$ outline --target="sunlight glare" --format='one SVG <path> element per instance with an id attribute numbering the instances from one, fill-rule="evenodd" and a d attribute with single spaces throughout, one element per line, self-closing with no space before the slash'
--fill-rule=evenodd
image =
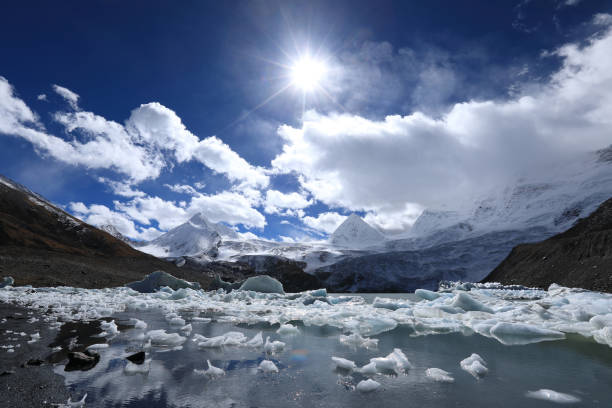
<path id="1" fill-rule="evenodd" d="M 312 91 L 322 80 L 326 72 L 326 67 L 323 62 L 309 57 L 303 57 L 294 64 L 291 69 L 291 74 L 292 84 L 293 84 L 302 90 L 306 92 Z"/>

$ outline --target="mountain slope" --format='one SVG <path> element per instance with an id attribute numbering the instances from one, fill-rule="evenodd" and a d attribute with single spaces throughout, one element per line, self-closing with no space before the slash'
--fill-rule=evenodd
<path id="1" fill-rule="evenodd" d="M 554 283 L 570 287 L 579 287 L 592 290 L 612 292 L 612 199 L 609 199 L 588 217 L 580 220 L 569 230 L 538 243 L 520 245 L 514 248 L 506 259 L 486 277 L 485 281 L 494 281 L 506 284 L 519 284 L 544 288 Z"/>
<path id="2" fill-rule="evenodd" d="M 329 242 L 334 245 L 342 247 L 353 248 L 361 248 L 381 244 L 384 240 L 384 236 L 379 232 L 367 223 L 356 214 L 351 214 L 342 224 L 337 227 L 335 231 L 331 234 Z"/>
<path id="3" fill-rule="evenodd" d="M 141 252 L 109 234 L 83 222 L 75 218 L 37 194 L 6 178 L 0 176 L 0 276 L 13 276 L 16 285 L 30 284 L 34 286 L 63 285 L 96 288 L 122 285 L 128 282 L 141 279 L 143 275 L 159 269 L 188 280 L 198 280 L 205 288 L 210 279 L 194 271 L 183 270 L 170 263 Z"/>

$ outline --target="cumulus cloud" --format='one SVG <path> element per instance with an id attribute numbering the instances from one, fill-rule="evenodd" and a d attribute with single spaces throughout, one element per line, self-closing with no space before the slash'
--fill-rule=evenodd
<path id="1" fill-rule="evenodd" d="M 143 143 L 156 146 L 160 149 L 173 151 L 178 162 L 197 160 L 215 172 L 226 175 L 230 181 L 235 181 L 250 186 L 266 187 L 269 182 L 269 178 L 263 169 L 251 165 L 241 157 L 219 138 L 211 136 L 201 140 L 187 129 L 175 112 L 158 103 L 154 102 L 142 105 L 138 108 L 132 111 L 131 115 L 126 124 L 126 128 Z"/>
<path id="2" fill-rule="evenodd" d="M 306 216 L 302 218 L 302 222 L 309 227 L 319 232 L 328 233 L 328 234 L 334 232 L 335 230 L 347 217 L 340 214 L 336 212 L 324 212 L 314 217 L 310 216 Z"/>
<path id="3" fill-rule="evenodd" d="M 609 145 L 612 122 L 612 34 L 609 30 L 582 46 L 569 44 L 558 49 L 555 54 L 563 58 L 562 66 L 549 82 L 524 95 L 505 101 L 472 101 L 456 104 L 440 119 L 418 112 L 405 116 L 388 116 L 382 120 L 372 120 L 355 115 L 306 113 L 301 127 L 281 126 L 277 132 L 286 141 L 282 151 L 271 163 L 277 172 L 297 174 L 302 188 L 327 205 L 371 212 L 380 216 L 405 211 L 407 203 L 414 206 L 434 207 L 467 199 L 500 183 L 507 183 L 522 175 L 546 174 L 553 164 L 563 162 L 581 153 L 595 150 Z M 307 217 L 306 225 L 314 223 L 314 219 Z"/>
<path id="4" fill-rule="evenodd" d="M 297 192 L 283 193 L 277 190 L 267 190 L 264 205 L 264 211 L 273 214 L 278 214 L 284 212 L 281 210 L 298 210 L 306 208 L 312 204 L 312 200 L 308 200 L 304 196 Z"/>
<path id="5" fill-rule="evenodd" d="M 121 196 L 130 198 L 133 197 L 142 197 L 146 195 L 144 192 L 137 190 L 133 189 L 131 184 L 126 182 L 110 180 L 110 179 L 103 177 L 99 177 L 98 181 L 109 186 L 114 194 Z"/>
<path id="6" fill-rule="evenodd" d="M 40 94 L 37 96 L 37 100 L 42 101 L 47 101 L 47 95 L 45 94 Z"/>
<path id="7" fill-rule="evenodd" d="M 134 221 L 129 218 L 125 214 L 114 211 L 103 205 L 95 204 L 88 206 L 81 202 L 71 202 L 68 207 L 73 214 L 87 223 L 99 227 L 105 225 L 113 225 L 122 234 L 133 239 L 142 240 L 150 240 L 155 238 L 162 234 L 162 232 L 153 227 L 147 228 L 142 228 L 135 225 Z"/>
<path id="8" fill-rule="evenodd" d="M 78 105 L 79 95 L 75 93 L 69 89 L 58 85 L 53 85 L 53 90 L 59 95 L 66 100 L 71 107 L 75 110 L 78 110 Z"/>
<path id="9" fill-rule="evenodd" d="M 197 190 L 193 187 L 189 185 L 184 185 L 176 184 L 172 185 L 168 184 L 164 184 L 164 186 L 171 190 L 171 191 L 182 194 L 193 195 L 197 195 L 199 194 Z"/>

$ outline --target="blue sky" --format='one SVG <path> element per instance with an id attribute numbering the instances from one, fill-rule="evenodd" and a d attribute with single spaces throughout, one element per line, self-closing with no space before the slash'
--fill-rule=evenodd
<path id="1" fill-rule="evenodd" d="M 525 174 L 538 173 L 578 152 L 610 145 L 606 92 L 609 82 L 606 52 L 609 43 L 612 2 L 589 0 L 431 2 L 352 1 L 120 2 L 14 2 L 3 7 L 0 96 L 0 173 L 18 181 L 93 224 L 113 223 L 123 233 L 137 239 L 149 239 L 203 211 L 209 218 L 268 239 L 322 239 L 349 214 L 356 211 L 374 226 L 390 233 L 406 231 L 424 208 L 443 207 L 470 199 L 491 187 Z M 295 65 L 307 55 L 323 71 L 311 90 L 304 90 L 295 82 Z M 593 92 L 586 96 L 575 88 L 586 79 Z M 571 125 L 556 129 L 565 120 Z"/>

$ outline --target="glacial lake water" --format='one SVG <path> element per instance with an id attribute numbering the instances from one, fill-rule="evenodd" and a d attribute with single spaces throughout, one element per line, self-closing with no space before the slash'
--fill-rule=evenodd
<path id="1" fill-rule="evenodd" d="M 610 407 L 612 403 L 612 348 L 577 335 L 568 335 L 567 339 L 516 346 L 506 346 L 495 340 L 477 334 L 467 335 L 456 333 L 413 337 L 409 329 L 401 327 L 373 336 L 380 340 L 376 349 L 352 348 L 339 343 L 340 330 L 329 326 L 306 327 L 296 322 L 300 335 L 282 336 L 276 333 L 278 325 L 261 324 L 252 325 L 215 322 L 215 313 L 197 313 L 198 317 L 213 317 L 211 323 L 193 320 L 194 314 L 182 314 L 183 318 L 194 327 L 192 333 L 211 337 L 238 330 L 250 338 L 261 330 L 265 336 L 287 343 L 285 350 L 269 357 L 260 349 L 229 347 L 200 349 L 190 338 L 179 349 L 153 347 L 148 353 L 150 367 L 147 373 L 129 374 L 125 372 L 126 356 L 140 349 L 142 331 L 128 324 L 129 318 L 135 317 L 146 322 L 149 330 L 160 329 L 179 333 L 179 328 L 171 329 L 160 311 L 117 313 L 113 317 L 119 326 L 120 334 L 111 340 L 109 348 L 100 350 L 101 361 L 92 370 L 65 372 L 61 363 L 54 370 L 63 377 L 76 400 L 87 392 L 86 407 L 374 407 L 544 407 L 558 404 L 526 397 L 526 392 L 541 389 L 549 389 L 574 395 L 581 399 L 574 406 Z M 331 356 L 346 358 L 362 366 L 371 358 L 388 355 L 395 348 L 401 348 L 414 367 L 401 374 L 376 374 L 372 378 L 381 384 L 381 388 L 371 393 L 361 393 L 353 387 L 366 376 L 335 369 Z M 60 330 L 57 344 L 65 346 L 71 341 L 85 346 L 104 341 L 90 336 L 100 331 L 97 322 L 89 323 L 67 323 Z M 489 371 L 483 378 L 476 379 L 460 368 L 459 361 L 476 352 L 486 360 Z M 434 367 L 449 371 L 454 378 L 452 383 L 435 382 L 425 375 L 425 370 Z M 219 378 L 208 378 L 193 371 L 207 369 L 206 359 L 226 372 Z M 263 373 L 256 368 L 267 357 L 279 367 L 279 373 Z M 414 298 L 412 294 L 384 294 L 390 298 Z M 63 350 L 52 357 L 59 362 L 65 357 Z M 368 294 L 363 297 L 370 302 L 379 294 Z"/>

